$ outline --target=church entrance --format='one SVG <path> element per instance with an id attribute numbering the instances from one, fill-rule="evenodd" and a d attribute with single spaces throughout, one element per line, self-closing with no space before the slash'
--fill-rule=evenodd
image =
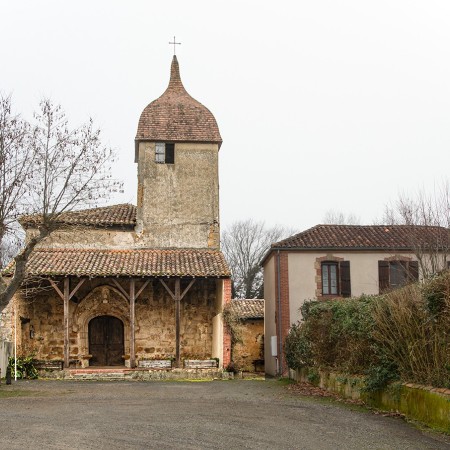
<path id="1" fill-rule="evenodd" d="M 92 357 L 90 360 L 90 366 L 120 366 L 124 364 L 123 360 L 124 350 L 124 331 L 123 322 L 119 319 L 115 317 L 106 315 L 96 317 L 89 322 L 89 352 Z"/>

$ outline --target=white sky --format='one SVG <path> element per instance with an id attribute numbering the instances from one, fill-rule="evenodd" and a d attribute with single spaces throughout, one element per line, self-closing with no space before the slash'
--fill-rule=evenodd
<path id="1" fill-rule="evenodd" d="M 140 113 L 149 102 L 160 96 L 168 84 L 172 47 L 167 44 L 175 34 L 182 45 L 177 47 L 182 79 L 188 92 L 212 111 L 218 122 L 224 142 L 220 152 L 221 227 L 239 219 L 251 218 L 290 226 L 300 231 L 321 222 L 328 209 L 356 214 L 366 224 L 383 214 L 384 206 L 401 192 L 415 192 L 419 186 L 428 189 L 448 177 L 450 165 L 450 1 L 381 0 L 213 1 L 178 0 L 164 1 L 124 0 L 66 1 L 0 0 L 0 91 L 12 94 L 16 109 L 29 118 L 43 95 L 61 104 L 75 125 L 92 116 L 103 132 L 103 140 L 116 149 L 120 157 L 114 172 L 124 180 L 126 194 L 112 200 L 117 203 L 136 201 L 136 167 L 134 163 L 134 138 Z"/>

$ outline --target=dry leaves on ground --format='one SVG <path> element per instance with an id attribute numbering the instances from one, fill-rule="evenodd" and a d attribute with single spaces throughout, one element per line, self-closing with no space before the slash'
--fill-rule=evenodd
<path id="1" fill-rule="evenodd" d="M 376 410 L 369 407 L 361 400 L 357 399 L 347 399 L 342 397 L 335 393 L 326 390 L 320 387 L 314 385 L 308 382 L 297 382 L 299 383 L 294 383 L 287 386 L 288 390 L 299 395 L 317 397 L 330 398 L 334 401 L 349 404 L 361 406 L 365 406 L 373 412 L 374 414 L 379 415 L 386 417 L 398 417 L 403 418 L 406 416 L 396 411 L 391 411 L 389 412 Z"/>

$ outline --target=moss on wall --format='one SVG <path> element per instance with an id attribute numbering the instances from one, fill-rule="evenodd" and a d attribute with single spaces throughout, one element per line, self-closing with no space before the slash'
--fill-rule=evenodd
<path id="1" fill-rule="evenodd" d="M 370 406 L 382 410 L 397 411 L 412 419 L 419 421 L 438 430 L 450 433 L 450 390 L 423 386 L 409 383 L 405 384 L 393 383 L 386 388 L 373 393 L 365 392 L 362 377 L 323 371 L 314 371 L 310 369 L 304 368 L 295 371 L 291 370 L 291 378 L 300 381 L 309 381 L 323 388 L 336 393 L 346 398 L 360 399 Z"/>

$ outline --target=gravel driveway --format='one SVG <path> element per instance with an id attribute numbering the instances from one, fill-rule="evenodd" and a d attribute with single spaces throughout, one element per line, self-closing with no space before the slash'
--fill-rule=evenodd
<path id="1" fill-rule="evenodd" d="M 396 449 L 450 449 L 449 440 L 445 437 L 431 433 L 423 433 L 400 419 L 378 416 L 369 412 L 353 410 L 343 405 L 298 396 L 290 392 L 276 380 L 260 381 L 235 380 L 230 381 L 196 382 L 116 382 L 22 381 L 9 386 L 0 386 L 1 391 L 22 389 L 27 396 L 0 399 L 0 449 L 145 449 L 149 448 L 168 449 L 236 449 L 240 448 L 275 449 Z"/>

